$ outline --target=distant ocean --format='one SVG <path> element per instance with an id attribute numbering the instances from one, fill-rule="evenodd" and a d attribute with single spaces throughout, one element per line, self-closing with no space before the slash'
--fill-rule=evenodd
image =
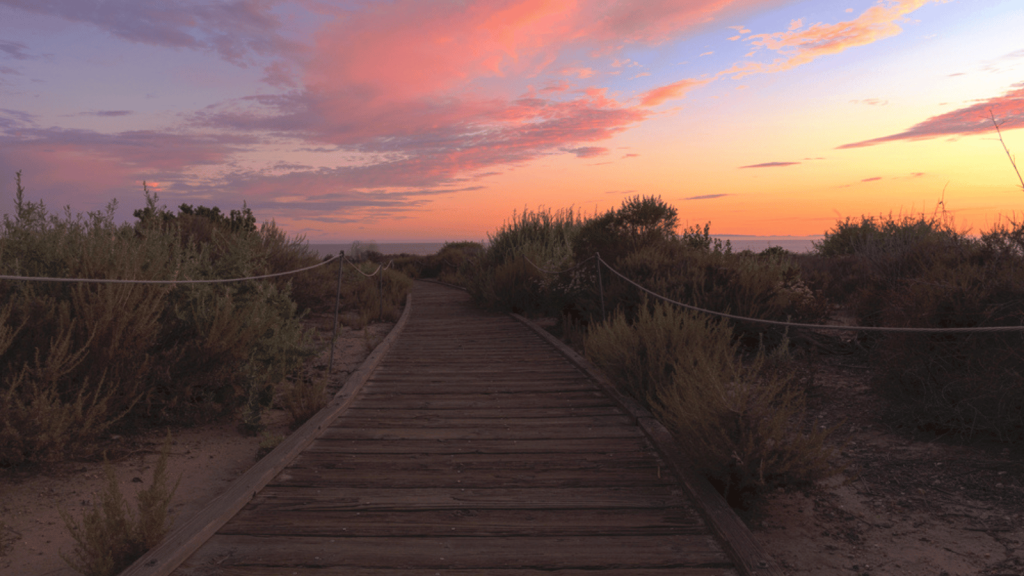
<path id="1" fill-rule="evenodd" d="M 437 253 L 443 246 L 444 242 L 426 243 L 395 243 L 373 242 L 359 242 L 360 248 L 364 250 L 368 249 L 375 250 L 381 253 L 390 255 L 397 254 L 428 255 Z M 322 256 L 338 254 L 340 250 L 345 250 L 348 255 L 352 250 L 351 243 L 337 244 L 315 244 L 311 243 L 310 247 L 315 250 Z"/>
<path id="2" fill-rule="evenodd" d="M 812 242 L 820 240 L 822 236 L 748 236 L 738 235 L 726 236 L 715 236 L 723 241 L 729 240 L 734 251 L 750 250 L 756 252 L 775 246 L 781 247 L 792 252 L 808 252 L 812 250 Z M 444 246 L 444 242 L 404 243 L 360 242 L 360 248 L 365 249 L 374 249 L 383 254 L 400 254 L 423 255 L 435 254 Z M 337 244 L 311 244 L 310 247 L 317 251 L 321 256 L 336 255 L 341 250 L 351 253 L 352 248 L 351 243 Z"/>
<path id="3" fill-rule="evenodd" d="M 792 252 L 809 252 L 813 249 L 812 242 L 821 240 L 823 236 L 746 236 L 742 235 L 724 236 L 716 236 L 724 241 L 729 239 L 734 252 L 748 250 L 759 252 L 770 247 L 780 247 Z"/>

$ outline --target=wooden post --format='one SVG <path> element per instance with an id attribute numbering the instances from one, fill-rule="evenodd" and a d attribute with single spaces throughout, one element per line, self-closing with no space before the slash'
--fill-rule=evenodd
<path id="1" fill-rule="evenodd" d="M 340 296 L 342 281 L 342 276 L 345 252 L 341 249 L 339 259 L 339 271 L 337 289 L 333 331 L 327 376 L 329 379 L 332 368 L 335 344 L 338 330 L 338 321 L 340 301 Z"/>

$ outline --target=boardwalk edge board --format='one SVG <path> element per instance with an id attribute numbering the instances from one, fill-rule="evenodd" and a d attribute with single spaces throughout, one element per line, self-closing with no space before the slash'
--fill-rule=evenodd
<path id="1" fill-rule="evenodd" d="M 645 408 L 632 398 L 623 395 L 605 375 L 592 363 L 559 339 L 532 321 L 518 314 L 509 314 L 538 334 L 602 387 L 609 397 L 631 415 L 679 479 L 681 485 L 693 500 L 694 504 L 720 541 L 740 572 L 745 576 L 782 576 L 781 572 L 774 561 L 764 552 L 746 525 L 704 477 L 693 472 L 693 468 L 684 456 L 681 447 L 669 431 Z"/>
<path id="2" fill-rule="evenodd" d="M 386 337 L 351 375 L 332 401 L 229 486 L 227 490 L 213 500 L 203 509 L 122 572 L 120 576 L 167 576 L 187 559 L 242 508 L 283 469 L 289 464 L 331 424 L 352 402 L 357 393 L 368 380 L 371 373 L 381 362 L 405 327 L 412 309 L 412 296 L 410 292 L 402 316 Z"/>

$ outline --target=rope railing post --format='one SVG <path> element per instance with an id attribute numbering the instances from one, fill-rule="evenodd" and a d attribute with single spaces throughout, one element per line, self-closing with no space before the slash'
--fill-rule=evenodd
<path id="1" fill-rule="evenodd" d="M 383 319 L 383 290 L 384 272 L 384 268 L 379 268 L 380 273 L 379 284 L 379 310 L 378 319 L 379 321 Z"/>
<path id="2" fill-rule="evenodd" d="M 342 277 L 344 266 L 344 250 L 341 250 L 339 260 L 339 271 L 335 307 L 333 333 L 331 343 L 331 347 L 327 372 L 327 376 L 329 379 L 332 370 L 334 353 L 335 346 L 338 328 L 338 321 L 340 302 L 340 297 L 342 282 Z"/>
<path id="3" fill-rule="evenodd" d="M 595 252 L 595 257 L 597 272 L 597 276 L 602 317 L 602 321 L 606 320 L 604 297 L 603 289 L 602 274 L 601 270 L 602 262 L 599 252 Z"/>

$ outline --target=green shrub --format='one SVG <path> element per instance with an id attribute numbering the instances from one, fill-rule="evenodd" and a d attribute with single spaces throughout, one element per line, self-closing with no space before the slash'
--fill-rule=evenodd
<path id="1" fill-rule="evenodd" d="M 346 271 L 342 291 L 343 310 L 354 312 L 357 319 L 353 327 L 360 329 L 372 321 L 395 322 L 400 316 L 400 311 L 405 302 L 406 296 L 412 287 L 412 280 L 402 273 L 395 270 L 382 268 L 378 271 L 379 265 L 368 263 L 359 264 L 362 274 L 350 268 Z M 363 274 L 374 274 L 368 278 Z"/>
<path id="2" fill-rule="evenodd" d="M 112 576 L 119 573 L 161 540 L 169 529 L 169 505 L 178 486 L 168 487 L 167 461 L 170 450 L 170 436 L 168 436 L 154 469 L 152 481 L 148 488 L 139 492 L 136 497 L 136 513 L 131 512 L 118 485 L 112 466 L 105 462 L 104 471 L 107 483 L 98 503 L 78 522 L 64 509 L 60 509 L 60 514 L 77 545 L 70 554 L 61 553 L 61 558 L 75 570 L 87 576 Z"/>
<path id="3" fill-rule="evenodd" d="M 647 247 L 659 245 L 677 239 L 678 214 L 676 209 L 663 202 L 660 197 L 641 197 L 640 195 L 624 200 L 620 208 L 587 220 L 580 229 L 574 244 L 574 252 L 577 260 L 581 261 L 592 256 L 596 253 L 600 253 L 602 259 L 614 265 L 624 256 Z"/>
<path id="4" fill-rule="evenodd" d="M 546 287 L 546 276 L 522 256 L 500 263 L 490 272 L 490 276 L 485 283 L 476 287 L 475 295 L 491 306 L 521 314 L 533 314 L 546 309 L 545 302 L 550 299 Z"/>
<path id="5" fill-rule="evenodd" d="M 575 236 L 579 231 L 583 220 L 572 208 L 556 211 L 535 211 L 525 210 L 520 214 L 513 214 L 511 221 L 504 223 L 489 240 L 484 265 L 488 267 L 497 266 L 525 255 L 539 265 L 557 267 L 572 261 L 572 252 Z"/>
<path id="6" fill-rule="evenodd" d="M 585 342 L 586 356 L 605 371 L 623 391 L 645 403 L 675 435 L 693 464 L 735 505 L 747 506 L 766 490 L 781 486 L 801 486 L 830 475 L 830 450 L 825 443 L 830 432 L 808 426 L 803 391 L 795 382 L 795 373 L 784 344 L 769 354 L 760 348 L 747 363 L 742 362 L 728 324 L 660 303 L 643 307 L 632 324 L 624 314 L 618 312 L 606 322 L 591 327 Z"/>
<path id="7" fill-rule="evenodd" d="M 786 256 L 733 253 L 720 247 L 708 250 L 676 241 L 652 245 L 623 256 L 615 266 L 622 274 L 657 294 L 699 308 L 741 316 L 779 321 L 812 322 L 822 319 L 828 310 L 823 297 L 802 283 L 799 267 Z M 607 273 L 605 299 L 635 317 L 647 296 L 633 286 Z M 783 339 L 784 329 L 754 322 L 729 320 L 740 339 L 750 346 L 756 346 L 763 340 L 776 346 Z"/>
<path id="8" fill-rule="evenodd" d="M 88 456 L 96 438 L 111 428 L 174 421 L 202 420 L 246 409 L 245 421 L 258 424 L 258 416 L 273 396 L 273 387 L 312 353 L 310 341 L 299 322 L 298 306 L 291 296 L 291 279 L 249 281 L 226 284 L 162 285 L 100 284 L 13 281 L 0 283 L 0 438 L 0 467 L 31 460 L 50 460 L 69 455 Z M 257 229 L 248 208 L 225 215 L 217 209 L 184 205 L 177 215 L 157 205 L 157 198 L 145 189 L 147 202 L 134 225 L 114 223 L 115 202 L 102 212 L 50 214 L 43 203 L 25 200 L 20 174 L 16 180 L 15 211 L 4 215 L 0 232 L 0 274 L 72 278 L 209 279 L 263 275 L 317 262 L 304 244 L 290 241 L 270 222 Z M 307 298 L 317 298 L 319 293 L 309 288 Z"/>
<path id="9" fill-rule="evenodd" d="M 1020 248 L 1024 230 L 1018 224 L 1000 225 L 978 239 L 956 230 L 947 218 L 922 216 L 867 218 L 839 223 L 816 249 L 830 263 L 838 287 L 857 286 L 843 294 L 861 324 L 876 326 L 942 328 L 1024 325 L 1024 255 Z M 877 390 L 890 400 L 890 412 L 896 422 L 941 433 L 952 432 L 966 437 L 982 434 L 1013 441 L 1024 439 L 1024 358 L 1021 354 L 1022 333 L 892 333 L 860 338 L 871 350 Z"/>

